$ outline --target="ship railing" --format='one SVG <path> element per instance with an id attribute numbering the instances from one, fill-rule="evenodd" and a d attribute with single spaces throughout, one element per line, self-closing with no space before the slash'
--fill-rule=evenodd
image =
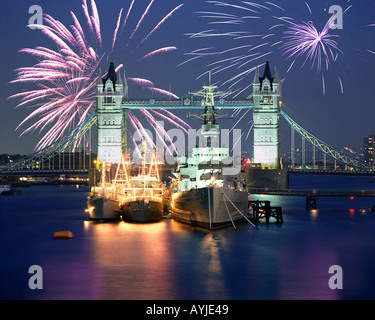
<path id="1" fill-rule="evenodd" d="M 124 203 L 132 201 L 147 200 L 151 200 L 159 202 L 163 200 L 162 199 L 161 195 L 159 196 L 151 195 L 147 195 L 137 196 L 130 195 L 126 196 L 123 196 L 122 198 L 122 202 Z"/>

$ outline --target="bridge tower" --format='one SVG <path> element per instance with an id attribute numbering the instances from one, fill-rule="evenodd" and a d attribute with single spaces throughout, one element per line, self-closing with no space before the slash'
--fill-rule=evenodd
<path id="1" fill-rule="evenodd" d="M 268 58 L 262 78 L 259 75 L 259 69 L 256 70 L 253 86 L 253 98 L 254 102 L 253 117 L 254 121 L 253 162 L 257 164 L 261 164 L 263 168 L 276 169 L 280 169 L 280 159 L 281 155 L 280 148 L 280 117 L 281 95 L 281 85 L 278 70 L 275 70 L 275 77 L 272 77 L 271 71 Z"/>
<path id="2" fill-rule="evenodd" d="M 124 119 L 123 111 L 121 105 L 125 92 L 125 88 L 127 89 L 123 82 L 120 75 L 117 77 L 112 56 L 111 59 L 110 66 L 106 78 L 102 78 L 100 70 L 96 87 L 97 116 L 98 130 L 98 161 L 100 162 L 104 161 L 108 163 L 118 163 L 121 159 L 121 153 L 124 146 L 123 143 L 123 129 Z"/>

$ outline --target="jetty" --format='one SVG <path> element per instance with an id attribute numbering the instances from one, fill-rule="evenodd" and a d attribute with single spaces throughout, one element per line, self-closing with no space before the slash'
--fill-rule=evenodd
<path id="1" fill-rule="evenodd" d="M 287 189 L 275 190 L 264 188 L 249 188 L 248 190 L 249 194 L 272 195 L 292 196 L 315 197 L 375 197 L 375 190 L 318 190 L 320 189 L 309 190 Z"/>
<path id="2" fill-rule="evenodd" d="M 298 197 L 305 197 L 306 201 L 306 210 L 317 210 L 317 197 L 345 197 L 353 199 L 357 197 L 375 197 L 375 190 L 317 190 L 319 189 L 309 190 L 287 189 L 275 190 L 264 188 L 249 188 L 248 190 L 249 194 L 265 195 L 291 196 Z"/>
<path id="3" fill-rule="evenodd" d="M 270 223 L 270 218 L 274 218 L 278 224 L 283 222 L 282 208 L 280 207 L 271 207 L 271 205 L 270 201 L 250 200 L 249 203 L 249 212 L 252 220 L 257 223 L 262 219 L 265 219 L 267 224 Z"/>

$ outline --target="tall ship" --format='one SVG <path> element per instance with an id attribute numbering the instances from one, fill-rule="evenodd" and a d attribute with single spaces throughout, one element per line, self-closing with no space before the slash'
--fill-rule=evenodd
<path id="1" fill-rule="evenodd" d="M 88 220 L 120 220 L 121 217 L 120 212 L 120 196 L 117 191 L 115 186 L 111 180 L 109 172 L 110 172 L 110 165 L 103 161 L 101 171 L 101 178 L 98 184 L 94 183 L 91 191 L 91 195 L 88 197 L 87 204 Z"/>
<path id="2" fill-rule="evenodd" d="M 147 164 L 146 157 L 146 145 L 143 141 L 142 146 L 141 158 L 142 164 L 137 168 L 138 172 L 132 175 L 130 173 L 126 162 L 123 160 L 121 166 L 116 174 L 114 183 L 119 191 L 121 195 L 120 203 L 122 219 L 126 221 L 137 222 L 156 222 L 163 219 L 163 204 L 164 186 L 161 181 L 159 169 L 156 159 L 156 154 L 155 149 L 151 155 L 151 159 Z"/>
<path id="3" fill-rule="evenodd" d="M 224 94 L 220 92 L 215 92 L 216 86 L 211 86 L 211 74 L 210 76 L 209 86 L 203 86 L 203 90 L 193 94 L 202 97 L 203 114 L 194 116 L 203 120 L 201 131 L 203 146 L 192 148 L 191 156 L 178 158 L 178 166 L 175 174 L 176 178 L 171 186 L 172 192 L 170 206 L 172 218 L 177 221 L 211 230 L 236 224 L 241 222 L 245 219 L 248 208 L 248 194 L 241 175 L 241 155 L 230 157 L 229 147 L 219 147 L 219 126 L 216 119 L 220 117 L 215 110 L 214 99 Z"/>

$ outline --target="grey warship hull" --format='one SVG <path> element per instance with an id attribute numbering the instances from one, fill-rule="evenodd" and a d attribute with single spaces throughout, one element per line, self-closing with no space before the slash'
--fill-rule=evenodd
<path id="1" fill-rule="evenodd" d="M 224 227 L 243 222 L 243 214 L 247 213 L 248 201 L 248 196 L 247 192 L 229 188 L 209 187 L 204 188 L 195 189 L 179 192 L 173 194 L 171 204 L 171 214 L 173 219 L 180 222 L 194 226 L 200 227 L 206 229 L 215 229 Z"/>

